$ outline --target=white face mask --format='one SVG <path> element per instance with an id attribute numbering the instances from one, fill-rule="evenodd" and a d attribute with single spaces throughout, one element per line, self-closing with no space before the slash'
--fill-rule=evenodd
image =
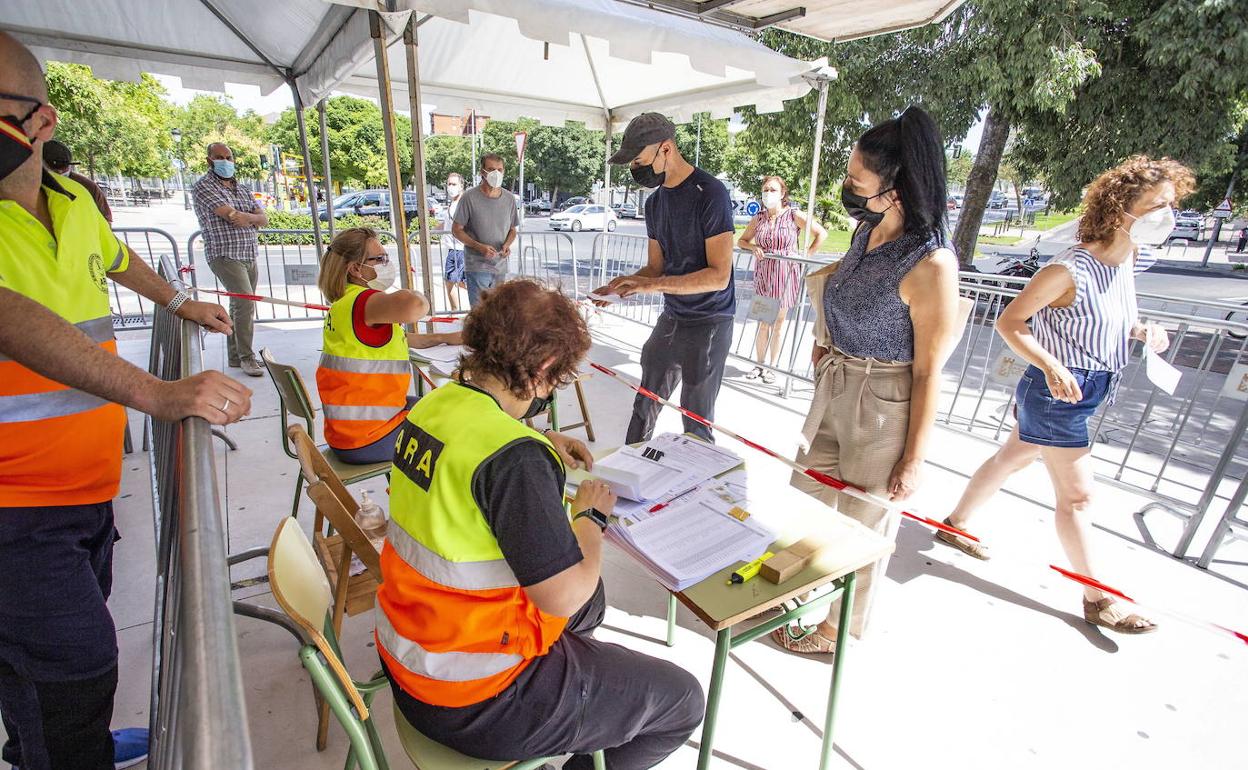
<path id="1" fill-rule="evenodd" d="M 461 188 L 459 184 L 448 184 L 446 187 L 447 193 L 452 197 L 456 197 L 461 193 Z"/>
<path id="2" fill-rule="evenodd" d="M 394 284 L 398 274 L 397 266 L 392 262 L 388 262 L 384 264 L 372 265 L 376 273 L 375 277 L 367 282 L 367 286 L 372 289 L 383 292 L 387 290 Z"/>
<path id="3" fill-rule="evenodd" d="M 1134 243 L 1144 245 L 1153 245 L 1163 243 L 1174 229 L 1176 223 L 1174 211 L 1170 206 L 1165 206 L 1137 218 L 1128 213 L 1127 216 L 1135 220 L 1128 233 Z"/>
<path id="4" fill-rule="evenodd" d="M 778 191 L 763 191 L 761 197 L 763 205 L 768 209 L 776 208 L 780 205 L 781 199 L 781 193 Z"/>
<path id="5" fill-rule="evenodd" d="M 504 173 L 500 170 L 491 170 L 484 175 L 487 183 L 490 187 L 499 188 L 503 184 Z"/>

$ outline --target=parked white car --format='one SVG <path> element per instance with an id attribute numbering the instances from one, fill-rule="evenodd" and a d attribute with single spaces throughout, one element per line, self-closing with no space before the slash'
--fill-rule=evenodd
<path id="1" fill-rule="evenodd" d="M 604 230 L 610 232 L 616 229 L 618 220 L 617 215 L 610 208 L 596 204 L 584 204 L 573 206 L 566 210 L 555 214 L 550 217 L 549 224 L 553 230 L 570 230 L 576 232 L 583 230 Z"/>

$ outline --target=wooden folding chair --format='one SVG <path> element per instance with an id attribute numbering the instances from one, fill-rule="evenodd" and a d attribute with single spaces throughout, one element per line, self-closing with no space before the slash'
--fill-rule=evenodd
<path id="1" fill-rule="evenodd" d="M 547 414 L 550 428 L 558 432 L 584 428 L 588 441 L 595 442 L 595 435 L 584 392 L 581 383 L 590 377 L 592 373 L 578 373 L 573 385 L 580 413 L 581 420 L 575 423 L 567 424 L 559 424 L 557 400 L 552 402 Z M 531 419 L 525 421 L 530 427 L 534 427 Z"/>

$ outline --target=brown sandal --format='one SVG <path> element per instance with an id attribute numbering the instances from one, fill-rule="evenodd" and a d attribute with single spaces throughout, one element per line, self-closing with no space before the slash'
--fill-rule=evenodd
<path id="1" fill-rule="evenodd" d="M 793 625 L 789 624 L 774 630 L 771 634 L 772 639 L 785 650 L 803 654 L 834 654 L 836 646 L 836 642 L 819 633 L 817 626 L 809 629 L 799 629 L 795 631 Z"/>
<path id="2" fill-rule="evenodd" d="M 1101 616 L 1117 601 L 1109 596 L 1096 602 L 1083 601 L 1084 618 L 1088 622 L 1124 634 L 1139 634 L 1150 633 L 1157 630 L 1158 625 L 1134 612 L 1111 623 Z"/>
<path id="3" fill-rule="evenodd" d="M 936 540 L 951 546 L 977 559 L 986 560 L 990 559 L 987 547 L 980 542 L 972 541 L 954 534 L 938 529 L 935 534 Z M 942 523 L 948 526 L 954 526 L 948 517 Z"/>

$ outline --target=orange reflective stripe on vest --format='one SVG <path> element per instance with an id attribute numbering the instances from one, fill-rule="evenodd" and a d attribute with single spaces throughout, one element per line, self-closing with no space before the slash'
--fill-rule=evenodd
<path id="1" fill-rule="evenodd" d="M 362 447 L 382 439 L 403 420 L 411 378 L 411 369 L 403 328 L 393 323 L 388 341 L 378 347 L 367 344 L 356 337 L 353 322 L 363 311 L 355 305 L 369 296 L 361 286 L 349 285 L 344 295 L 332 304 L 326 318 L 323 336 L 323 350 L 316 376 L 317 386 L 325 417 L 325 436 L 330 446 L 339 449 L 352 449 Z"/>
<path id="2" fill-rule="evenodd" d="M 459 708 L 491 698 L 509 686 L 534 659 L 547 653 L 563 632 L 568 620 L 541 612 L 519 584 L 474 497 L 473 481 L 482 465 L 516 441 L 537 441 L 560 460 L 549 440 L 505 413 L 490 395 L 454 381 L 433 391 L 414 406 L 396 439 L 395 464 L 391 477 L 391 520 L 380 561 L 384 580 L 377 593 L 376 640 L 390 675 L 403 690 L 424 703 Z"/>
<path id="3" fill-rule="evenodd" d="M 121 448 L 103 446 L 99 443 L 119 434 L 125 423 L 124 408 L 95 396 L 51 380 L 6 357 L 0 356 L 0 479 L 0 507 L 90 504 L 106 501 L 115 495 L 120 473 Z M 74 325 L 111 353 L 117 352 L 110 316 L 82 322 Z"/>

